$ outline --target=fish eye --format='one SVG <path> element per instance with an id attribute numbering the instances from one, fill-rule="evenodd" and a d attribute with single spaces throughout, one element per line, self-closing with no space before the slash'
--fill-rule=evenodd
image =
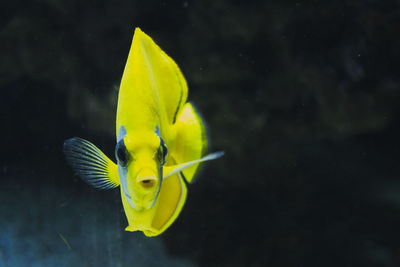
<path id="1" fill-rule="evenodd" d="M 162 147 L 159 147 L 157 151 L 157 157 L 158 161 L 162 164 L 164 164 L 163 158 L 163 154 Z"/>
<path id="2" fill-rule="evenodd" d="M 165 162 L 165 160 L 166 156 L 168 152 L 167 146 L 166 146 L 164 142 L 163 141 L 161 145 L 163 152 L 163 156 Z"/>
<path id="3" fill-rule="evenodd" d="M 157 153 L 158 153 L 157 156 L 159 160 L 162 163 L 160 164 L 165 164 L 166 158 L 168 151 L 168 150 L 165 143 L 164 142 L 160 137 L 161 143 L 160 141 L 160 146 Z"/>
<path id="4" fill-rule="evenodd" d="M 117 143 L 115 150 L 115 155 L 117 160 L 119 164 L 120 165 L 124 167 L 126 166 L 129 158 L 127 150 L 123 141 L 123 139 Z"/>

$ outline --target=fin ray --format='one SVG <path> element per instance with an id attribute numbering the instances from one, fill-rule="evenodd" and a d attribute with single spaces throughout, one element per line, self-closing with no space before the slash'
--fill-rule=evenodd
<path id="1" fill-rule="evenodd" d="M 163 178 L 166 178 L 176 173 L 178 173 L 194 165 L 202 162 L 207 161 L 213 160 L 223 156 L 224 154 L 223 150 L 218 152 L 215 152 L 207 155 L 204 157 L 200 158 L 200 159 L 187 162 L 180 164 L 170 166 L 166 166 L 164 167 L 165 171 L 165 176 L 164 174 Z"/>
<path id="2" fill-rule="evenodd" d="M 63 151 L 69 164 L 82 179 L 83 181 L 96 188 L 105 190 L 117 187 L 119 184 L 117 173 L 117 167 L 103 152 L 90 142 L 80 138 L 76 137 L 69 139 L 64 142 Z"/>
<path id="3" fill-rule="evenodd" d="M 107 160 L 100 154 L 98 152 L 99 149 L 92 144 L 87 141 L 82 143 L 88 150 L 89 151 L 93 153 L 89 154 L 84 155 L 88 157 L 93 157 L 95 159 L 99 160 L 99 161 L 104 163 L 105 165 L 107 162 Z"/>

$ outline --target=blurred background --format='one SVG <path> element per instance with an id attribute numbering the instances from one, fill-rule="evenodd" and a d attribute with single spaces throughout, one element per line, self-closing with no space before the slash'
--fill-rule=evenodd
<path id="1" fill-rule="evenodd" d="M 400 2 L 395 0 L 311 1 L 238 1 L 216 0 L 192 1 L 71 1 L 50 0 L 23 1 L 2 1 L 0 11 L 0 109 L 1 113 L 0 196 L 0 266 L 400 266 L 400 140 L 400 73 Z M 119 85 L 136 25 L 151 36 L 179 65 L 189 84 L 189 99 L 201 112 L 207 124 L 212 151 L 225 150 L 224 158 L 206 164 L 196 182 L 190 187 L 186 205 L 175 223 L 160 237 L 147 238 L 141 233 L 130 233 L 123 230 L 127 224 L 120 199 L 119 189 L 98 192 L 80 180 L 65 162 L 61 149 L 65 139 L 75 136 L 90 140 L 109 155 L 114 155 L 116 106 Z"/>

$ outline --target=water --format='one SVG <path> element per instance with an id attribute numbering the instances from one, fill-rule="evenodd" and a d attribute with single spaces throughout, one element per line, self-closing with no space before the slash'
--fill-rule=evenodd
<path id="1" fill-rule="evenodd" d="M 1 99 L 0 224 L 0 266 L 400 266 L 399 225 L 400 220 L 399 111 L 400 81 L 398 77 L 400 9 L 396 1 L 338 1 L 330 3 L 307 1 L 257 1 L 245 4 L 237 1 L 184 1 L 173 3 L 166 1 L 112 3 L 105 2 L 17 1 L 3 3 L 1 10 L 0 75 Z M 223 158 L 206 164 L 196 181 L 189 189 L 187 202 L 177 221 L 161 236 L 154 238 L 123 231 L 127 224 L 118 189 L 106 192 L 92 189 L 75 176 L 63 158 L 62 145 L 65 139 L 76 136 L 91 140 L 108 155 L 113 155 L 115 143 L 115 117 L 118 88 L 135 26 L 139 26 L 157 42 L 179 65 L 189 84 L 189 97 L 206 121 L 212 151 L 226 151 Z"/>

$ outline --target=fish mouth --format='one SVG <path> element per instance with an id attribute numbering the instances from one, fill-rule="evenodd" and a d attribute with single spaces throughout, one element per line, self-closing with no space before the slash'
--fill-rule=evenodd
<path id="1" fill-rule="evenodd" d="M 141 192 L 136 197 L 139 202 L 141 207 L 146 210 L 150 209 L 153 207 L 157 200 L 161 185 L 161 180 L 157 177 L 158 173 L 153 168 L 145 167 L 140 170 L 137 175 L 135 180 L 136 186 L 138 193 Z"/>
<path id="2" fill-rule="evenodd" d="M 151 189 L 155 187 L 157 185 L 158 179 L 154 173 L 154 171 L 152 171 L 149 169 L 144 169 L 139 172 L 139 173 L 136 180 L 139 185 L 144 189 Z"/>

